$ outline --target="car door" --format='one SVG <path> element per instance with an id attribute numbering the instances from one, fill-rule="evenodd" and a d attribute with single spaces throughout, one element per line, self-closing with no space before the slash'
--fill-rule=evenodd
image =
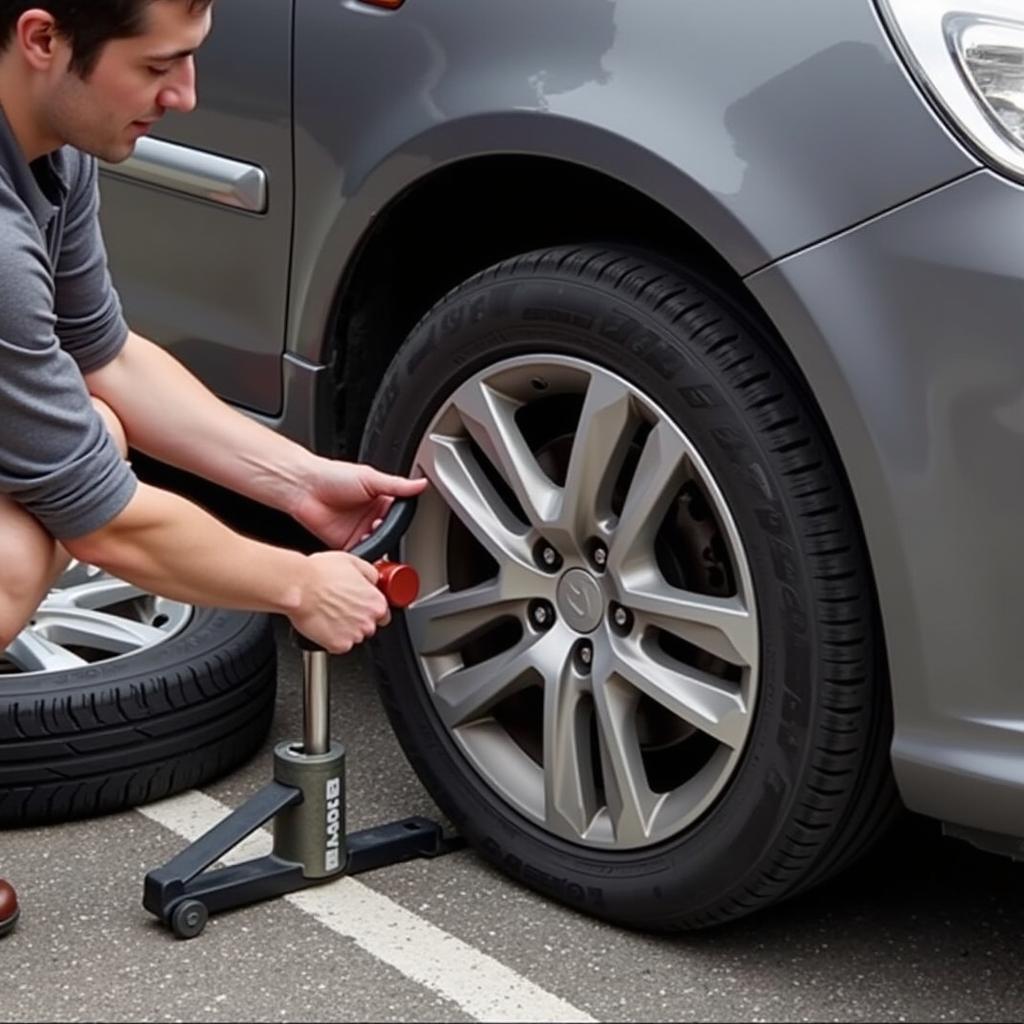
<path id="1" fill-rule="evenodd" d="M 292 221 L 291 48 L 292 0 L 217 0 L 213 31 L 197 56 L 199 106 L 193 113 L 168 115 L 125 164 L 102 167 L 102 222 L 114 278 L 132 328 L 168 348 L 225 399 L 260 412 L 274 414 L 281 405 L 281 359 L 285 327 Z"/>

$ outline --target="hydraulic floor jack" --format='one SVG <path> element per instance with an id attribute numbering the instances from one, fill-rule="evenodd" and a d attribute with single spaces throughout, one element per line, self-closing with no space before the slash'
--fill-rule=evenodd
<path id="1" fill-rule="evenodd" d="M 417 816 L 346 835 L 345 748 L 329 736 L 328 654 L 297 634 L 303 662 L 304 734 L 302 743 L 284 742 L 274 750 L 274 780 L 238 809 L 162 867 L 150 871 L 145 878 L 143 905 L 181 938 L 194 938 L 202 932 L 210 914 L 264 900 L 335 879 L 417 857 L 434 857 L 464 846 L 462 838 L 445 834 L 440 823 Z M 379 585 L 393 607 L 405 607 L 417 598 L 419 581 L 412 567 L 380 559 L 393 548 L 413 518 L 415 499 L 395 502 L 381 526 L 370 538 L 350 553 L 376 563 L 380 576 Z M 208 868 L 273 817 L 272 854 L 208 872 Z"/>

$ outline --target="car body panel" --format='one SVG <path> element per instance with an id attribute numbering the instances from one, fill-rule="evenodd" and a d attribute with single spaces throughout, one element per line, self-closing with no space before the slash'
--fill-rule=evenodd
<path id="1" fill-rule="evenodd" d="M 224 398 L 249 408 L 275 414 L 281 407 L 281 355 L 286 318 L 292 225 L 291 58 L 291 5 L 276 0 L 217 3 L 214 30 L 197 57 L 199 107 L 189 115 L 169 115 L 155 128 L 155 136 L 199 153 L 212 153 L 259 167 L 267 174 L 268 208 L 262 215 L 102 173 L 103 225 L 113 274 L 129 320 L 137 331 L 165 345 Z"/>
<path id="2" fill-rule="evenodd" d="M 1024 189 L 984 170 L 753 276 L 747 283 L 782 334 L 822 404 L 852 486 L 867 538 L 885 623 L 895 711 L 894 764 L 902 795 L 911 809 L 985 830 L 1020 834 L 1024 813 L 1024 689 L 1021 666 L 1024 493 L 1017 470 L 1024 434 Z"/>

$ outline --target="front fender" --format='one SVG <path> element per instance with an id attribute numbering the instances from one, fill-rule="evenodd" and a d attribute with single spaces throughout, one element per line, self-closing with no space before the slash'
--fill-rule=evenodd
<path id="1" fill-rule="evenodd" d="M 976 164 L 945 130 L 910 83 L 868 0 L 770 0 L 756 5 L 740 0 L 601 0 L 412 0 L 389 15 L 351 0 L 313 0 L 296 6 L 295 63 L 296 204 L 289 348 L 300 355 L 317 359 L 341 275 L 374 217 L 405 189 L 452 161 L 499 153 L 531 154 L 588 166 L 645 193 L 702 236 L 741 276 L 967 172 Z"/>

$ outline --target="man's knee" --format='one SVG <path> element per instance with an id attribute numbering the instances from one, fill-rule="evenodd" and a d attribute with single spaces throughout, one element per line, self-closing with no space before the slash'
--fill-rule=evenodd
<path id="1" fill-rule="evenodd" d="M 33 517 L 9 498 L 0 496 L 0 650 L 5 649 L 24 626 L 46 594 L 54 579 L 66 565 L 69 556 L 64 551 Z"/>
<path id="2" fill-rule="evenodd" d="M 23 627 L 69 561 L 67 554 L 31 515 L 9 498 L 0 497 L 0 652 L 6 648 Z M 94 397 L 92 401 L 113 439 L 122 457 L 128 458 L 128 447 L 125 430 L 119 418 L 105 402 Z"/>
<path id="3" fill-rule="evenodd" d="M 31 515 L 9 498 L 0 497 L 0 651 L 4 650 L 21 630 L 69 561 L 69 556 Z M 92 398 L 94 406 L 104 422 L 122 457 L 128 458 L 128 446 L 124 426 L 111 408 L 100 399 Z"/>
<path id="4" fill-rule="evenodd" d="M 125 429 L 115 412 L 101 399 L 91 396 L 92 403 L 104 421 L 122 457 L 128 459 L 128 446 Z"/>

